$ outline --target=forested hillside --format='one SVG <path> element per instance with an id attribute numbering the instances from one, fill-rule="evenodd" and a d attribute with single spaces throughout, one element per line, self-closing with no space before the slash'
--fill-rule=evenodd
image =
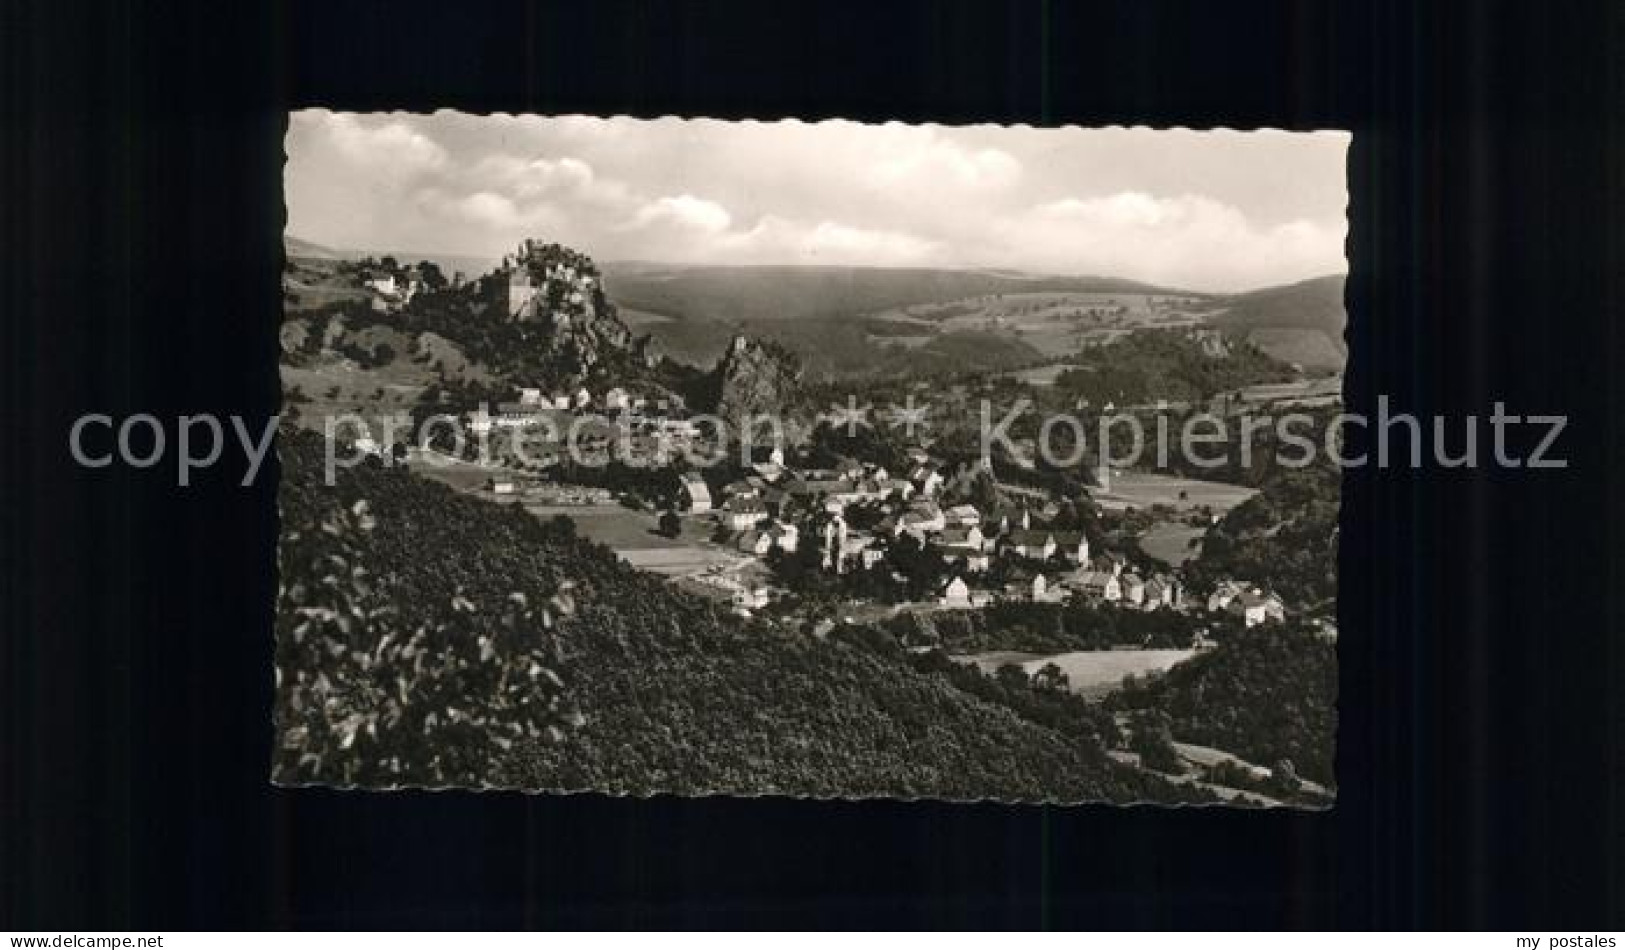
<path id="1" fill-rule="evenodd" d="M 618 305 L 678 319 L 716 320 L 731 323 L 756 320 L 799 320 L 808 318 L 859 315 L 898 306 L 954 300 L 981 295 L 1050 291 L 1114 293 L 1170 293 L 1165 289 L 1129 280 L 1108 277 L 1032 275 L 1006 271 L 956 269 L 778 265 L 752 266 L 657 264 L 635 262 L 608 262 L 603 265 L 611 296 Z"/>
<path id="2" fill-rule="evenodd" d="M 1219 578 L 1243 578 L 1269 587 L 1293 603 L 1310 610 L 1332 605 L 1337 593 L 1337 531 L 1339 520 L 1341 472 L 1328 464 L 1299 469 L 1275 468 L 1262 483 L 1260 493 L 1228 512 L 1205 536 L 1199 557 L 1187 566 L 1194 585 L 1204 588 Z"/>
<path id="3" fill-rule="evenodd" d="M 567 518 L 545 523 L 520 510 L 477 501 L 398 469 L 363 467 L 339 472 L 335 486 L 322 485 L 322 444 L 313 434 L 285 430 L 281 435 L 282 584 L 277 621 L 279 745 L 272 772 L 278 781 L 381 785 L 477 785 L 650 794 L 661 792 L 1017 799 L 1025 801 L 1202 801 L 1208 795 L 1111 761 L 1087 722 L 1057 723 L 1052 703 L 1000 701 L 1000 690 L 961 688 L 963 667 L 911 662 L 839 636 L 824 639 L 732 617 L 717 603 L 684 594 L 576 536 Z"/>
<path id="4" fill-rule="evenodd" d="M 1343 299 L 1345 276 L 1336 274 L 1218 299 L 1219 308 L 1209 318 L 1212 324 L 1242 336 L 1280 359 L 1312 369 L 1340 370 L 1347 359 L 1347 347 L 1344 331 L 1347 320 Z"/>
<path id="5" fill-rule="evenodd" d="M 1112 697 L 1109 704 L 1123 710 L 1159 709 L 1168 715 L 1175 739 L 1224 749 L 1272 769 L 1281 761 L 1290 762 L 1297 774 L 1327 786 L 1335 785 L 1334 763 L 1337 685 L 1336 646 L 1298 625 L 1270 625 L 1229 632 L 1221 647 L 1176 666 L 1163 675 L 1129 686 Z"/>
<path id="6" fill-rule="evenodd" d="M 1177 329 L 1142 329 L 1108 345 L 1085 348 L 1074 358 L 1075 367 L 1061 373 L 1055 387 L 1068 395 L 1085 398 L 1097 406 L 1112 402 L 1118 405 L 1141 404 L 1160 399 L 1172 401 L 1202 401 L 1220 392 L 1251 385 L 1289 381 L 1296 375 L 1290 367 L 1249 343 L 1212 333 Z"/>

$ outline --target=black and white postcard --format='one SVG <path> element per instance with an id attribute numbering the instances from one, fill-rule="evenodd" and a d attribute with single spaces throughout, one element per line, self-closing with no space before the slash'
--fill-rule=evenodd
<path id="1" fill-rule="evenodd" d="M 365 789 L 456 788 L 567 792 L 1324 808 L 1336 802 L 1337 607 L 1348 133 L 942 126 L 455 114 L 354 114 L 312 110 L 292 114 L 286 138 L 279 584 L 276 614 L 275 782 Z"/>

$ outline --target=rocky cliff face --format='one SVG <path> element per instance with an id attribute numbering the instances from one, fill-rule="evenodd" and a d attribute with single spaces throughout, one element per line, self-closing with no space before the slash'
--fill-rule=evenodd
<path id="1" fill-rule="evenodd" d="M 645 338 L 635 338 L 604 293 L 602 276 L 591 258 L 564 246 L 525 240 L 492 277 L 489 294 L 492 307 L 501 307 L 509 319 L 546 332 L 551 349 L 567 361 L 574 361 L 583 375 L 605 362 L 625 356 L 645 365 L 653 363 Z"/>
<path id="2" fill-rule="evenodd" d="M 721 417 L 732 422 L 751 414 L 782 412 L 799 388 L 802 367 L 798 359 L 782 347 L 767 341 L 754 341 L 736 335 L 713 372 L 710 380 L 715 410 Z"/>
<path id="3" fill-rule="evenodd" d="M 1211 359 L 1223 359 L 1231 355 L 1233 347 L 1223 334 L 1204 330 L 1195 330 L 1188 334 L 1189 339 L 1198 344 L 1201 348 L 1203 355 Z"/>

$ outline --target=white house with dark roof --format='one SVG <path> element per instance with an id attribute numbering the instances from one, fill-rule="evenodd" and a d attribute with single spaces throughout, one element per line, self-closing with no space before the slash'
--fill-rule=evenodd
<path id="1" fill-rule="evenodd" d="M 1261 591 L 1255 588 L 1240 593 L 1230 601 L 1226 608 L 1231 614 L 1241 617 L 1246 627 L 1252 627 L 1270 621 L 1278 622 L 1284 619 L 1284 604 L 1274 593 Z"/>
<path id="2" fill-rule="evenodd" d="M 1008 599 L 1027 601 L 1035 603 L 1058 603 L 1064 599 L 1064 588 L 1059 585 L 1051 585 L 1044 574 L 1038 573 L 1027 579 L 1013 581 L 1006 585 L 1005 594 Z"/>
<path id="3" fill-rule="evenodd" d="M 970 588 L 961 577 L 955 576 L 946 583 L 943 589 L 940 600 L 941 606 L 958 609 L 966 609 L 971 607 Z"/>
<path id="4" fill-rule="evenodd" d="M 850 534 L 841 543 L 841 558 L 843 566 L 850 568 L 856 566 L 868 571 L 884 560 L 884 552 L 875 542 L 874 538 L 868 535 Z"/>
<path id="5" fill-rule="evenodd" d="M 1120 553 L 1108 551 L 1088 562 L 1093 570 L 1110 572 L 1115 576 L 1121 576 L 1127 561 Z"/>
<path id="6" fill-rule="evenodd" d="M 923 469 L 917 477 L 911 479 L 918 488 L 918 494 L 924 498 L 933 498 L 941 488 L 944 482 L 944 478 L 941 473 L 934 468 Z"/>
<path id="7" fill-rule="evenodd" d="M 740 586 L 733 591 L 730 598 L 734 606 L 741 611 L 747 611 L 766 607 L 770 601 L 770 591 L 764 586 L 746 584 Z"/>
<path id="8" fill-rule="evenodd" d="M 709 489 L 703 478 L 696 473 L 685 473 L 679 477 L 679 503 L 682 508 L 691 512 L 701 513 L 711 511 L 713 502 Z"/>
<path id="9" fill-rule="evenodd" d="M 1041 529 L 1011 531 L 1003 540 L 1006 551 L 1020 557 L 1046 561 L 1057 551 L 1057 545 L 1053 532 Z"/>
<path id="10" fill-rule="evenodd" d="M 1145 609 L 1150 610 L 1174 606 L 1176 602 L 1178 594 L 1176 583 L 1170 578 L 1164 575 L 1155 575 L 1145 581 L 1143 605 Z"/>
<path id="11" fill-rule="evenodd" d="M 1227 609 L 1231 601 L 1244 592 L 1250 590 L 1251 585 L 1232 580 L 1224 580 L 1217 583 L 1213 591 L 1209 596 L 1207 602 L 1207 611 L 1212 612 L 1218 612 Z"/>
<path id="12" fill-rule="evenodd" d="M 722 521 L 731 529 L 741 531 L 750 528 L 767 519 L 768 515 L 765 505 L 755 496 L 735 496 L 727 500 L 719 511 Z"/>
<path id="13" fill-rule="evenodd" d="M 1072 563 L 1081 565 L 1089 563 L 1090 553 L 1090 546 L 1085 534 L 1080 531 L 1057 531 L 1051 533 L 1055 543 L 1056 552 Z"/>
<path id="14" fill-rule="evenodd" d="M 794 553 L 799 547 L 799 529 L 793 524 L 782 522 L 771 522 L 763 527 L 763 531 L 772 541 L 773 546 L 787 553 Z"/>
<path id="15" fill-rule="evenodd" d="M 915 494 L 916 489 L 914 484 L 904 479 L 894 478 L 885 478 L 878 481 L 883 498 L 896 498 L 906 502 Z"/>
<path id="16" fill-rule="evenodd" d="M 911 533 L 923 539 L 926 535 L 942 531 L 948 526 L 941 510 L 934 504 L 927 501 L 915 501 L 898 519 L 898 533 Z"/>
<path id="17" fill-rule="evenodd" d="M 737 533 L 732 540 L 733 546 L 742 553 L 758 556 L 765 556 L 773 549 L 773 538 L 766 532 L 751 527 Z"/>
<path id="18" fill-rule="evenodd" d="M 1122 598 L 1122 590 L 1118 576 L 1108 571 L 1080 571 L 1074 574 L 1069 584 L 1075 591 L 1085 596 L 1109 602 L 1116 602 Z"/>
<path id="19" fill-rule="evenodd" d="M 982 553 L 984 545 L 984 537 L 980 527 L 973 525 L 968 527 L 949 527 L 936 534 L 932 541 L 938 547 L 952 550 L 957 553 Z"/>
<path id="20" fill-rule="evenodd" d="M 942 549 L 945 561 L 959 565 L 963 570 L 969 573 L 986 573 L 991 567 L 991 558 L 987 553 L 979 551 L 952 549 Z"/>

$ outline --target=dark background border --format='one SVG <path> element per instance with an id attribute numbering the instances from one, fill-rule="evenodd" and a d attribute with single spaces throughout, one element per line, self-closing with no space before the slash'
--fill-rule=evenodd
<path id="1" fill-rule="evenodd" d="M 239 10 L 229 3 L 80 6 L 25 1 L 4 8 L 3 390 L 6 396 L 4 641 L 0 653 L 0 926 L 51 928 L 652 925 L 1219 927 L 1491 926 L 1578 929 L 1621 925 L 1621 568 L 1617 466 L 1621 277 L 1621 16 L 1618 4 L 1412 9 L 1413 3 L 1311 4 L 825 3 L 321 4 Z M 685 115 L 1352 129 L 1349 404 L 1369 410 L 1378 391 L 1409 411 L 1570 413 L 1566 472 L 1355 472 L 1344 493 L 1341 802 L 1330 815 L 918 804 L 292 791 L 268 787 L 275 472 L 239 489 L 240 459 L 181 492 L 171 469 L 78 471 L 65 450 L 68 421 L 81 412 L 178 414 L 211 411 L 262 419 L 275 410 L 283 112 L 314 104 L 356 110 L 405 108 Z"/>

